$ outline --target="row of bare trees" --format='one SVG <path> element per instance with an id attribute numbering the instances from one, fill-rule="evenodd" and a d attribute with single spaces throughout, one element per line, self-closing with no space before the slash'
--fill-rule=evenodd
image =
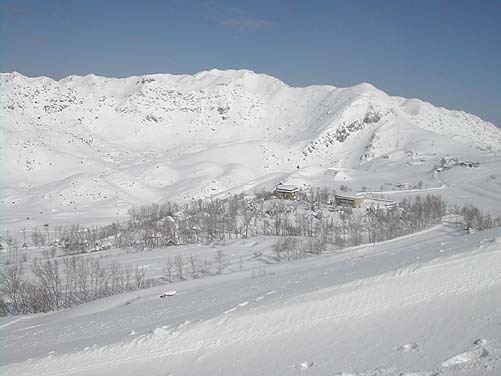
<path id="1" fill-rule="evenodd" d="M 122 293 L 146 288 L 160 284 L 221 274 L 230 263 L 225 253 L 219 249 L 214 254 L 212 260 L 203 259 L 196 255 L 178 255 L 172 258 L 168 257 L 165 261 L 163 267 L 163 275 L 159 278 L 147 277 L 145 268 L 137 266 L 133 268 L 129 265 L 122 265 L 116 261 L 104 266 L 99 258 L 87 256 L 71 256 L 49 259 L 34 259 L 28 267 L 22 262 L 14 263 L 0 269 L 0 316 L 47 312 L 71 307 L 97 299 Z"/>
<path id="2" fill-rule="evenodd" d="M 500 224 L 500 218 L 493 218 L 470 205 L 462 207 L 448 207 L 445 201 L 439 196 L 417 196 L 411 199 L 404 199 L 399 205 L 388 208 L 381 206 L 372 206 L 363 211 L 337 207 L 335 212 L 327 210 L 333 208 L 328 190 L 313 189 L 306 192 L 301 192 L 297 201 L 270 200 L 271 195 L 261 191 L 256 198 L 247 198 L 240 194 L 226 199 L 198 200 L 182 205 L 171 203 L 160 205 L 156 204 L 129 209 L 129 221 L 122 223 L 114 223 L 108 226 L 88 228 L 76 225 L 56 228 L 57 246 L 63 250 L 63 255 L 114 248 L 133 247 L 141 249 L 156 248 L 169 245 L 182 244 L 221 242 L 232 239 L 263 235 L 290 237 L 294 236 L 320 238 L 339 247 L 386 240 L 418 231 L 440 222 L 444 214 L 455 213 L 460 214 L 464 219 L 464 226 L 479 229 L 489 228 Z M 44 232 L 35 229 L 32 236 L 39 240 Z"/>
<path id="3" fill-rule="evenodd" d="M 144 268 L 138 267 L 134 268 L 114 262 L 107 266 L 103 265 L 98 258 L 73 256 L 56 259 L 33 260 L 28 271 L 22 263 L 16 263 L 0 269 L 0 315 L 46 312 L 67 308 L 100 298 L 117 294 L 149 287 L 154 284 L 156 280 L 146 277 Z"/>
<path id="4" fill-rule="evenodd" d="M 324 252 L 329 244 L 338 248 L 382 241 L 419 231 L 439 223 L 446 214 L 457 214 L 465 228 L 484 229 L 501 225 L 501 219 L 491 217 L 473 206 L 449 207 L 441 197 L 431 195 L 406 199 L 392 207 L 371 206 L 361 210 L 333 207 L 329 202 L 329 193 L 324 190 L 313 190 L 301 194 L 298 201 L 269 200 L 263 191 L 258 199 L 238 195 L 222 200 L 198 200 L 182 205 L 171 203 L 134 208 L 129 211 L 129 220 L 124 223 L 114 223 L 108 226 L 88 228 L 76 225 L 57 228 L 52 249 L 62 249 L 64 254 L 56 256 L 56 252 L 49 252 L 44 259 L 33 259 L 30 265 L 25 258 L 18 257 L 9 265 L 0 268 L 0 314 L 22 314 L 57 310 L 99 298 L 146 287 L 156 283 L 198 278 L 222 273 L 229 261 L 222 251 L 218 251 L 212 260 L 202 259 L 195 255 L 167 257 L 162 281 L 147 278 L 144 269 L 125 266 L 115 263 L 104 267 L 96 257 L 74 255 L 83 252 L 105 249 L 111 245 L 118 248 L 133 247 L 140 250 L 174 244 L 205 243 L 222 243 L 226 240 L 261 235 L 281 236 L 273 247 L 275 262 L 283 262 Z M 35 238 L 42 237 L 44 231 L 34 230 Z"/>
<path id="5" fill-rule="evenodd" d="M 327 243 L 325 238 L 308 238 L 286 237 L 284 238 L 279 238 L 274 244 L 272 248 L 275 259 L 277 263 L 284 261 L 289 261 L 320 254 L 326 251 Z"/>
<path id="6" fill-rule="evenodd" d="M 222 274 L 225 268 L 231 264 L 226 254 L 221 250 L 217 250 L 213 258 L 213 260 L 203 259 L 196 255 L 187 255 L 189 256 L 178 255 L 172 258 L 168 257 L 165 261 L 163 267 L 163 281 L 169 282 L 182 281 L 188 279 L 196 279 L 218 274 Z"/>

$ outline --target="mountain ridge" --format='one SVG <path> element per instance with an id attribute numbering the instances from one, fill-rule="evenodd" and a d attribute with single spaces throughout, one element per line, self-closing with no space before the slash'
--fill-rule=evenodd
<path id="1" fill-rule="evenodd" d="M 233 74 L 233 79 L 235 74 L 259 76 L 273 80 L 289 88 L 294 89 L 327 88 L 325 89 L 352 89 L 358 87 L 368 88 L 384 94 L 391 97 L 409 101 L 418 101 L 426 105 L 430 105 L 436 108 L 448 111 L 466 114 L 476 117 L 483 122 L 491 124 L 497 128 L 500 128 L 488 120 L 483 120 L 480 116 L 457 109 L 449 109 L 443 106 L 437 106 L 428 101 L 415 97 L 407 98 L 389 94 L 368 82 L 362 82 L 346 87 L 340 87 L 330 84 L 315 84 L 300 86 L 292 86 L 273 76 L 263 73 L 258 73 L 249 69 L 222 69 L 212 68 L 214 69 L 205 70 L 192 74 L 151 73 L 139 75 L 135 75 L 120 77 L 111 77 L 99 75 L 91 73 L 84 75 L 73 74 L 57 79 L 47 76 L 40 76 L 30 77 L 16 71 L 8 72 L 0 72 L 0 78 L 5 78 L 9 79 L 18 78 L 34 81 L 43 80 L 56 83 L 64 84 L 75 80 L 92 79 L 96 79 L 108 81 L 115 81 L 133 79 L 165 78 L 176 79 L 183 79 L 207 77 L 211 75 L 216 77 L 227 76 Z"/>
<path id="2" fill-rule="evenodd" d="M 227 192 L 251 191 L 263 185 L 270 187 L 281 180 L 312 184 L 330 169 L 356 170 L 382 159 L 392 163 L 409 163 L 408 158 L 421 158 L 435 164 L 444 155 L 465 154 L 474 159 L 485 151 L 501 149 L 501 130 L 473 115 L 460 111 L 450 111 L 419 100 L 391 96 L 366 82 L 345 89 L 323 84 L 294 88 L 271 76 L 246 70 L 210 70 L 191 75 L 162 74 L 112 78 L 91 75 L 66 77 L 57 81 L 46 77 L 30 78 L 17 73 L 0 73 L 0 129 L 2 141 L 1 157 L 4 179 L 0 193 L 0 202 L 5 208 L 30 213 L 54 213 L 102 210 L 101 206 L 111 213 L 122 215 L 128 206 L 171 199 L 180 200 L 218 195 Z"/>

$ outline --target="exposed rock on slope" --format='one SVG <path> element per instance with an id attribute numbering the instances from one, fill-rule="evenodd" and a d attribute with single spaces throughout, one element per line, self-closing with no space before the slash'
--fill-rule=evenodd
<path id="1" fill-rule="evenodd" d="M 245 70 L 213 70 L 190 75 L 151 75 L 119 79 L 94 76 L 70 76 L 59 81 L 44 77 L 29 78 L 17 73 L 0 74 L 0 115 L 1 159 L 3 182 L 0 195 L 4 207 L 26 215 L 75 212 L 104 210 L 110 217 L 123 214 L 128 205 L 171 199 L 188 199 L 232 190 L 239 191 L 285 178 L 299 169 L 354 168 L 381 157 L 398 160 L 412 153 L 437 153 L 437 157 L 460 150 L 500 148 L 501 132 L 493 125 L 469 114 L 438 108 L 419 100 L 391 97 L 369 84 L 362 84 L 347 88 L 324 86 L 293 88 L 272 77 Z"/>

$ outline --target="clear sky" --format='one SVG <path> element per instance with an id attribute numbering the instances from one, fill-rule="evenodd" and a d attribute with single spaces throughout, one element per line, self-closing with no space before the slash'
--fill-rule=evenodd
<path id="1" fill-rule="evenodd" d="M 420 98 L 451 109 L 463 109 L 501 126 L 501 0 L 428 0 L 262 1 L 232 1 L 146 0 L 140 1 L 50 0 L 18 1 L 0 0 L 0 72 L 17 71 L 29 76 L 45 75 L 58 79 L 70 74 L 94 74 L 119 77 L 152 73 L 192 73 L 213 68 L 245 68 L 275 76 L 290 85 L 329 84 L 337 86 L 349 86 L 361 82 L 369 82 L 392 95 Z"/>

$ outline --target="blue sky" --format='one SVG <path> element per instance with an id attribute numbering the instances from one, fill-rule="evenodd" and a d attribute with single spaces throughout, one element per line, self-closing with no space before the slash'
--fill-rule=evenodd
<path id="1" fill-rule="evenodd" d="M 180 1 L 176 0 L 112 1 L 54 1 L 19 1 L 0 0 L 0 72 L 18 71 L 29 76 L 43 75 L 58 78 L 71 74 L 95 74 L 118 77 L 151 73 L 192 73 L 213 68 L 246 68 L 278 77 L 289 85 L 330 84 L 337 86 L 348 86 L 361 82 L 368 82 L 393 95 L 421 98 L 439 106 L 471 112 L 501 127 L 501 0 L 441 1 L 432 0 L 288 1 Z"/>

